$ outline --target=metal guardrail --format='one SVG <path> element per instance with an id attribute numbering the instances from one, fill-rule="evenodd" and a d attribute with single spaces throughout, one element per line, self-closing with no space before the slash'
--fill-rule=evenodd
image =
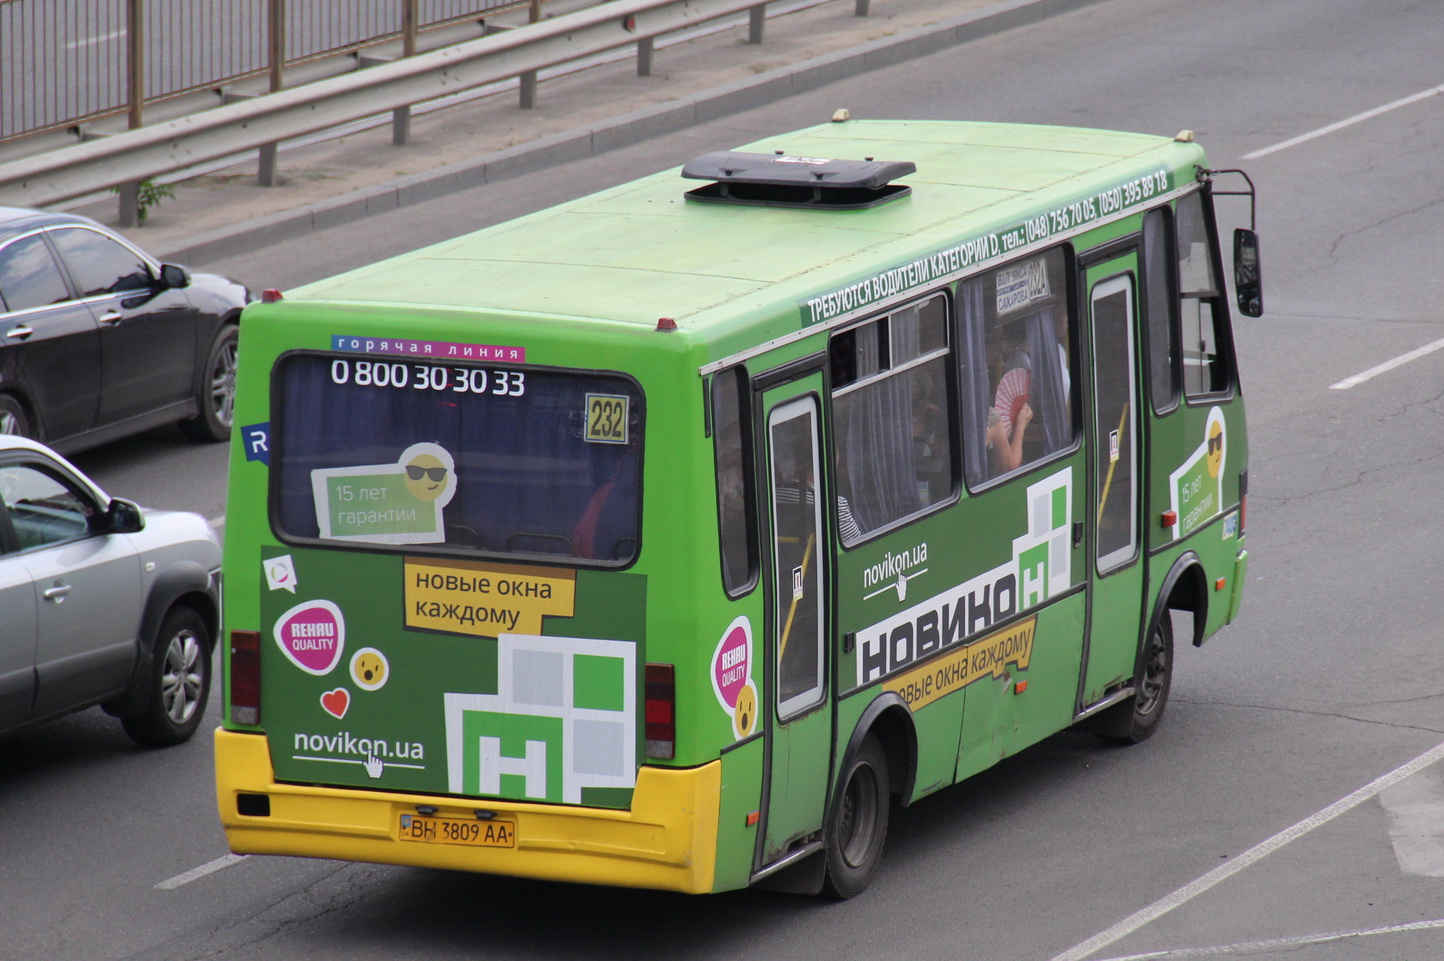
<path id="1" fill-rule="evenodd" d="M 317 3 L 290 0 L 187 0 L 182 4 L 161 0 L 0 0 L 0 141 L 10 141 L 129 114 L 135 127 L 143 109 L 194 91 L 215 90 L 341 52 L 356 54 L 380 43 L 403 39 L 414 54 L 417 35 L 443 26 L 474 21 L 539 0 L 351 0 Z"/>
<path id="2" fill-rule="evenodd" d="M 543 69 L 626 46 L 638 46 L 639 73 L 649 71 L 655 37 L 728 15 L 751 11 L 751 40 L 760 43 L 765 5 L 753 0 L 612 0 L 601 5 L 469 42 L 168 121 L 0 165 L 0 203 L 35 208 L 137 182 L 321 130 L 511 78 L 523 77 L 523 106 L 527 79 Z M 867 0 L 855 0 L 858 16 L 867 14 Z"/>

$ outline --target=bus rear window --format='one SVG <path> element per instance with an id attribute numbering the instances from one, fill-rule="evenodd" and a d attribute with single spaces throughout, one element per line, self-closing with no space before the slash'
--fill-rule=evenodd
<path id="1" fill-rule="evenodd" d="M 633 380 L 614 374 L 300 354 L 281 360 L 274 381 L 271 457 L 275 487 L 272 518 L 286 538 L 410 550 L 573 559 L 605 566 L 622 566 L 635 558 L 639 545 L 642 394 Z"/>

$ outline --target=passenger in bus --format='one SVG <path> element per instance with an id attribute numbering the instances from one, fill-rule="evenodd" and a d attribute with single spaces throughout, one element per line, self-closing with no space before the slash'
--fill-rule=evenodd
<path id="1" fill-rule="evenodd" d="M 1034 413 L 1030 404 L 1031 372 L 1021 324 L 1010 324 L 1005 327 L 993 329 L 989 339 L 989 369 L 995 383 L 993 403 L 988 412 L 986 446 L 990 453 L 991 469 L 994 476 L 1012 471 L 1022 464 L 1025 435 Z"/>
<path id="2" fill-rule="evenodd" d="M 1017 469 L 1023 461 L 1023 443 L 1026 430 L 1033 418 L 1033 410 L 1025 400 L 1014 419 L 1011 434 L 1005 425 L 1003 413 L 997 406 L 989 408 L 986 442 L 995 476 Z"/>
<path id="3" fill-rule="evenodd" d="M 999 412 L 1010 439 L 1014 433 L 1015 422 L 1021 410 L 1030 400 L 1032 366 L 1027 347 L 1025 330 L 1022 322 L 1011 322 L 994 331 L 990 343 L 990 371 L 995 379 L 995 393 L 993 405 Z"/>
<path id="4" fill-rule="evenodd" d="M 919 508 L 928 506 L 941 496 L 938 492 L 950 486 L 949 464 L 950 452 L 947 435 L 948 426 L 942 398 L 942 372 L 939 367 L 933 376 L 925 371 L 917 371 L 908 384 L 912 397 L 912 421 L 913 459 L 912 468 L 917 491 Z"/>
<path id="5" fill-rule="evenodd" d="M 1065 310 L 1054 310 L 1054 333 L 1060 370 L 1065 412 L 1071 403 L 1071 376 L 1067 345 L 1069 341 L 1068 330 L 1068 316 Z"/>
<path id="6" fill-rule="evenodd" d="M 811 506 L 815 500 L 815 479 L 810 465 L 807 466 L 805 484 L 785 483 L 778 486 L 774 493 L 775 500 L 778 505 L 795 505 L 801 503 Z M 844 544 L 850 544 L 862 538 L 863 533 L 853 514 L 848 498 L 839 490 L 834 497 L 837 509 L 839 536 Z M 833 477 L 840 483 L 843 473 L 840 466 Z"/>
<path id="7" fill-rule="evenodd" d="M 1061 394 L 1063 420 L 1067 421 L 1071 398 L 1071 374 L 1068 353 L 1068 317 L 1066 311 L 1049 309 L 1015 323 L 1016 330 L 1010 337 L 1010 349 L 1005 367 L 1011 373 L 1020 369 L 1026 372 L 1025 396 L 1039 391 L 1048 397 L 1050 388 L 1047 384 L 1040 385 L 1035 392 L 1032 375 L 1034 371 L 1027 328 L 1033 327 L 1033 344 L 1043 355 L 1056 354 L 1057 362 L 1058 384 L 1051 389 Z M 1010 390 L 1013 406 L 1017 407 L 1017 401 L 1011 385 Z M 1050 344 L 1048 334 L 1050 328 L 1052 335 Z M 1000 380 L 999 391 L 1004 389 Z M 1052 372 L 1042 371 L 1046 376 Z"/>
<path id="8" fill-rule="evenodd" d="M 848 499 L 840 491 L 836 496 L 838 515 L 839 534 L 844 544 L 849 544 L 861 539 L 862 533 L 854 517 Z"/>

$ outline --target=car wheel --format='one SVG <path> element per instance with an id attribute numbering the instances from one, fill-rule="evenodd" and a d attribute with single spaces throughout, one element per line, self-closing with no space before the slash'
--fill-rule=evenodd
<path id="1" fill-rule="evenodd" d="M 1109 710 L 1118 712 L 1115 725 L 1100 736 L 1105 740 L 1123 744 L 1141 743 L 1152 735 L 1161 721 L 1169 697 L 1174 657 L 1171 619 L 1165 609 L 1150 630 L 1135 683 L 1134 697 Z"/>
<path id="2" fill-rule="evenodd" d="M 178 607 L 167 613 L 155 638 L 149 678 L 150 690 L 143 715 L 122 720 L 126 732 L 139 743 L 156 746 L 171 746 L 188 740 L 198 728 L 206 707 L 210 687 L 212 641 L 205 620 L 192 608 Z"/>
<path id="3" fill-rule="evenodd" d="M 890 792 L 887 759 L 875 735 L 868 734 L 856 754 L 846 766 L 839 781 L 840 786 L 827 822 L 824 841 L 826 864 L 824 890 L 832 897 L 843 899 L 854 897 L 866 889 L 881 858 L 888 824 Z"/>
<path id="4" fill-rule="evenodd" d="M 201 383 L 195 396 L 199 413 L 194 417 L 180 422 L 181 430 L 194 439 L 204 441 L 223 441 L 228 439 L 233 425 L 236 369 L 237 364 L 238 328 L 232 324 L 225 324 L 219 331 L 208 354 Z"/>
<path id="5" fill-rule="evenodd" d="M 28 437 L 34 436 L 30 420 L 23 406 L 16 398 L 9 394 L 0 394 L 0 434 Z"/>

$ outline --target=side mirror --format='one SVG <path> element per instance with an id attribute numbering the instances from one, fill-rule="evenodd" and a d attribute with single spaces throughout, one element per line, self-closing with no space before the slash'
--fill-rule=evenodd
<path id="1" fill-rule="evenodd" d="M 189 286 L 191 279 L 187 270 L 183 267 L 172 264 L 162 264 L 160 271 L 160 286 L 165 289 L 180 289 Z"/>
<path id="2" fill-rule="evenodd" d="M 108 506 L 106 514 L 107 526 L 110 532 L 115 533 L 130 534 L 137 533 L 144 529 L 144 517 L 138 505 L 133 502 L 119 498 L 113 498 Z"/>
<path id="3" fill-rule="evenodd" d="M 1233 247 L 1236 297 L 1239 311 L 1245 316 L 1258 317 L 1263 313 L 1261 275 L 1257 234 L 1252 230 L 1240 228 L 1235 230 Z"/>

